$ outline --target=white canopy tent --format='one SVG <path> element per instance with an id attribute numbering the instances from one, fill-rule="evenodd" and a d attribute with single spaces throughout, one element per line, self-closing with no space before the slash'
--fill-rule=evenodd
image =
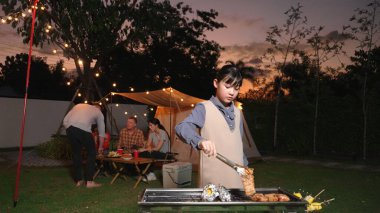
<path id="1" fill-rule="evenodd" d="M 111 93 L 114 95 L 118 95 L 129 98 L 138 102 L 153 106 L 157 106 L 155 117 L 160 120 L 162 125 L 163 125 L 170 135 L 171 143 L 171 151 L 178 153 L 177 159 L 181 161 L 191 162 L 195 167 L 198 163 L 199 155 L 198 150 L 192 149 L 190 145 L 183 142 L 175 133 L 175 126 L 189 115 L 196 104 L 205 100 L 188 95 L 171 88 L 166 89 L 146 92 L 134 93 Z M 244 132 L 243 136 L 244 152 L 248 159 L 261 158 L 261 156 L 257 149 L 247 124 L 244 117 L 244 113 L 242 113 Z M 240 109 L 241 103 L 237 101 L 237 105 Z"/>

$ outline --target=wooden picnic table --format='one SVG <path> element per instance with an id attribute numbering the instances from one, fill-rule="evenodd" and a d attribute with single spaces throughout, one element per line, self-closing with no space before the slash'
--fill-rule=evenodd
<path id="1" fill-rule="evenodd" d="M 100 172 L 104 167 L 104 162 L 110 162 L 113 167 L 116 171 L 116 173 L 113 178 L 110 184 L 113 184 L 115 180 L 119 177 L 123 177 L 126 181 L 127 178 L 125 174 L 126 173 L 126 169 L 125 164 L 134 165 L 136 170 L 138 174 L 138 177 L 136 182 L 133 188 L 136 188 L 143 178 L 150 167 L 151 165 L 155 160 L 151 158 L 137 158 L 125 159 L 121 157 L 114 158 L 114 157 L 99 156 L 98 155 L 97 160 L 99 163 L 98 169 L 94 175 L 94 179 L 97 177 Z M 142 170 L 139 166 L 145 166 Z"/>

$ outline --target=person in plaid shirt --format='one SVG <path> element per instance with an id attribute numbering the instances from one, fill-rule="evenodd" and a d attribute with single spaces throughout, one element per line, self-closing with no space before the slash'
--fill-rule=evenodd
<path id="1" fill-rule="evenodd" d="M 144 136 L 142 130 L 141 130 L 136 127 L 137 123 L 137 119 L 134 117 L 129 117 L 125 128 L 121 129 L 119 136 L 119 138 L 118 149 L 122 148 L 128 151 L 130 151 L 133 149 L 144 148 Z"/>

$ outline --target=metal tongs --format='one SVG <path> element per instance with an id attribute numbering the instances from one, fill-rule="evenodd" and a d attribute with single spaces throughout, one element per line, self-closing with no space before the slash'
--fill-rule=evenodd
<path id="1" fill-rule="evenodd" d="M 219 153 L 217 153 L 216 158 L 217 158 L 223 162 L 231 167 L 239 173 L 239 175 L 245 175 L 245 168 L 242 166 L 230 160 L 224 156 Z"/>

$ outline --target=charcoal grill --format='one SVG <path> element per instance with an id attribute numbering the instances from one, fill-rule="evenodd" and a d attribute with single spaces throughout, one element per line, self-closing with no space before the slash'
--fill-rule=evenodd
<path id="1" fill-rule="evenodd" d="M 280 193 L 285 194 L 290 197 L 290 202 L 255 202 L 245 195 L 243 190 L 237 189 L 230 189 L 231 197 L 231 202 L 226 202 L 218 201 L 210 202 L 202 201 L 201 196 L 203 189 L 199 188 L 183 188 L 163 189 L 145 189 L 139 196 L 138 201 L 139 211 L 144 213 L 163 212 L 288 212 L 286 213 L 295 212 L 305 212 L 307 204 L 307 202 L 299 199 L 292 194 L 280 188 L 257 188 L 255 192 L 264 194 L 273 193 Z"/>

